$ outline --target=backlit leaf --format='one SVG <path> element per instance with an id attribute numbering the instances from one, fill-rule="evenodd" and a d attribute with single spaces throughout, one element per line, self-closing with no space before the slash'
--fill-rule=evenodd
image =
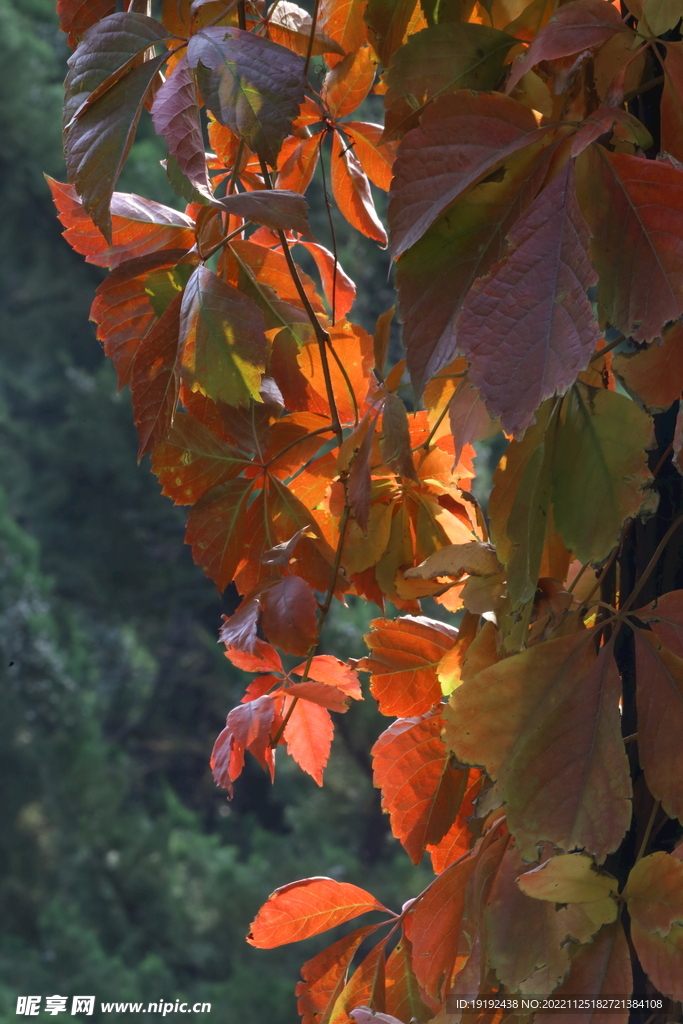
<path id="1" fill-rule="evenodd" d="M 340 211 L 348 222 L 368 237 L 384 246 L 387 244 L 387 236 L 376 211 L 367 177 L 352 149 L 345 146 L 339 132 L 334 132 L 332 141 L 331 164 L 331 181 L 334 197 Z"/>
<path id="2" fill-rule="evenodd" d="M 252 925 L 247 941 L 258 948 L 267 949 L 291 942 L 299 941 L 327 930 L 371 910 L 387 910 L 367 892 L 354 885 L 336 881 L 330 878 L 320 877 L 293 882 L 276 890 L 262 907 Z"/>
<path id="3" fill-rule="evenodd" d="M 397 473 L 402 476 L 417 480 L 411 449 L 411 441 L 406 406 L 398 396 L 388 393 L 385 400 L 382 418 L 382 437 L 380 445 L 383 461 Z"/>
<path id="4" fill-rule="evenodd" d="M 584 847 L 602 861 L 607 853 L 617 848 L 630 822 L 631 812 L 628 764 L 621 736 L 619 711 L 620 681 L 610 648 L 604 648 L 596 661 L 591 634 L 584 632 L 547 641 L 490 666 L 456 688 L 444 713 L 446 743 L 461 762 L 484 766 L 503 789 L 510 827 L 524 855 L 533 858 L 536 843 L 544 839 L 566 850 Z"/>
<path id="5" fill-rule="evenodd" d="M 349 54 L 329 71 L 323 85 L 322 97 L 334 117 L 340 117 L 350 114 L 363 102 L 373 84 L 377 65 L 371 48 L 367 45 Z"/>
<path id="6" fill-rule="evenodd" d="M 389 190 L 392 178 L 392 168 L 395 157 L 396 145 L 390 142 L 380 143 L 383 132 L 382 127 L 373 123 L 350 121 L 345 121 L 343 125 L 344 132 L 348 135 L 353 145 L 354 152 L 360 163 L 363 170 L 372 183 L 385 191 Z"/>
<path id="7" fill-rule="evenodd" d="M 263 696 L 253 701 L 239 705 L 229 713 L 225 727 L 215 742 L 211 757 L 211 766 L 215 781 L 232 794 L 232 783 L 240 776 L 244 763 L 244 754 L 247 749 L 253 754 L 265 770 L 269 771 L 272 780 L 274 773 L 273 751 L 270 746 L 270 731 L 274 720 L 275 710 L 273 700 L 267 696 Z"/>
<path id="8" fill-rule="evenodd" d="M 400 840 L 414 863 L 418 864 L 427 845 L 437 846 L 449 830 L 458 812 L 467 783 L 467 772 L 451 767 L 450 759 L 440 735 L 442 724 L 440 714 L 430 714 L 421 718 L 398 719 L 381 735 L 372 748 L 374 785 L 382 790 L 382 807 L 390 816 L 393 835 Z"/>
<path id="9" fill-rule="evenodd" d="M 187 52 L 183 54 L 175 68 L 157 92 L 151 110 L 154 126 L 157 133 L 165 138 L 170 155 L 176 158 L 181 171 L 201 193 L 211 195 L 207 174 L 204 145 L 195 79 L 187 61 Z"/>
<path id="10" fill-rule="evenodd" d="M 269 11 L 268 32 L 272 40 L 305 57 L 308 49 L 312 26 L 312 18 L 308 12 L 289 0 L 281 0 Z M 312 55 L 320 55 L 324 53 L 344 54 L 343 48 L 316 24 L 311 51 Z"/>
<path id="11" fill-rule="evenodd" d="M 219 590 L 225 589 L 233 579 L 243 553 L 247 505 L 254 481 L 250 479 L 239 478 L 230 480 L 207 493 L 190 511 L 187 525 L 186 542 L 192 545 L 193 559 L 216 584 Z"/>
<path id="12" fill-rule="evenodd" d="M 160 318 L 146 336 L 136 351 L 132 366 L 130 382 L 134 420 L 139 436 L 138 458 L 166 439 L 172 425 L 179 395 L 179 377 L 177 365 L 182 295 L 177 294 Z"/>
<path id="13" fill-rule="evenodd" d="M 183 294 L 180 337 L 183 348 L 181 366 L 183 375 L 192 387 L 199 387 L 215 400 L 221 400 L 233 406 L 246 406 L 251 398 L 259 401 L 262 375 L 265 369 L 265 322 L 259 309 L 247 296 L 222 280 L 202 265 L 192 275 Z"/>
<path id="14" fill-rule="evenodd" d="M 138 196 L 113 192 L 111 204 L 112 226 L 112 245 L 108 245 L 103 235 L 85 211 L 81 200 L 72 186 L 47 178 L 60 220 L 65 228 L 64 237 L 74 250 L 86 256 L 86 262 L 114 269 L 125 261 L 132 260 L 164 249 L 189 250 L 194 244 L 194 224 L 188 216 L 156 202 Z"/>
<path id="15" fill-rule="evenodd" d="M 293 703 L 293 708 L 283 735 L 289 753 L 301 768 L 314 779 L 320 787 L 323 783 L 323 772 L 329 758 L 334 731 L 334 727 L 328 711 L 321 705 L 305 699 L 299 699 L 294 703 L 295 697 L 285 696 L 282 713 L 284 719 Z"/>
<path id="16" fill-rule="evenodd" d="M 362 696 L 357 672 L 345 663 L 330 655 L 317 655 L 312 660 L 308 670 L 309 678 L 337 688 L 354 699 L 361 700 Z M 302 665 L 293 670 L 293 674 L 302 674 Z"/>
<path id="17" fill-rule="evenodd" d="M 276 166 L 280 146 L 298 112 L 304 97 L 303 58 L 280 45 L 257 35 L 236 28 L 216 26 L 202 29 L 191 37 L 188 49 L 189 66 L 197 69 L 198 82 L 208 108 L 220 123 L 230 128 L 255 152 L 262 156 L 272 167 Z"/>
<path id="18" fill-rule="evenodd" d="M 371 652 L 369 657 L 362 659 L 358 667 L 371 673 L 371 689 L 382 714 L 404 717 L 426 713 L 441 700 L 441 691 L 437 676 L 437 669 L 442 657 L 457 639 L 457 632 L 445 624 L 434 620 L 404 616 L 394 620 L 376 619 L 371 622 L 372 630 L 364 639 Z"/>
<path id="19" fill-rule="evenodd" d="M 655 633 L 635 629 L 639 761 L 644 771 L 650 793 L 659 800 L 668 815 L 683 820 L 683 787 L 680 782 L 683 768 L 683 753 L 680 742 L 681 729 L 683 725 L 683 658 L 664 647 Z"/>
<path id="20" fill-rule="evenodd" d="M 341 265 L 327 249 L 316 243 L 302 241 L 298 244 L 303 245 L 313 258 L 321 278 L 322 285 L 325 296 L 335 319 L 346 316 L 353 305 L 356 295 L 356 286 L 343 269 Z"/>
<path id="21" fill-rule="evenodd" d="M 211 489 L 236 477 L 251 463 L 242 453 L 222 440 L 193 416 L 178 414 L 165 441 L 154 449 L 152 456 L 152 468 L 162 486 L 162 493 L 173 499 L 176 504 L 193 504 Z"/>
<path id="22" fill-rule="evenodd" d="M 312 179 L 318 163 L 320 142 L 319 137 L 314 136 L 301 140 L 294 135 L 285 139 L 280 152 L 279 161 L 279 171 L 276 185 L 278 189 L 288 189 L 301 194 L 305 193 Z"/>
<path id="23" fill-rule="evenodd" d="M 416 0 L 368 0 L 363 16 L 368 28 L 368 37 L 374 48 L 382 65 L 388 67 L 391 61 L 391 57 L 401 44 L 416 5 Z"/>
<path id="24" fill-rule="evenodd" d="M 327 35 L 336 40 L 346 54 L 358 50 L 367 40 L 367 29 L 363 18 L 364 0 L 320 0 L 319 11 L 319 18 L 321 27 Z M 333 57 L 328 63 L 333 64 L 337 60 Z"/>
<path id="25" fill-rule="evenodd" d="M 601 323 L 610 325 L 638 341 L 649 341 L 658 336 L 666 323 L 683 313 L 683 274 L 680 269 L 683 256 L 683 171 L 664 161 L 655 161 L 622 153 L 613 153 L 595 143 L 582 153 L 577 162 L 577 188 L 581 207 L 592 234 L 591 249 L 594 264 L 599 276 L 598 305 Z"/>
<path id="26" fill-rule="evenodd" d="M 423 1002 L 412 966 L 412 948 L 407 937 L 403 935 L 388 957 L 386 964 L 386 1009 L 388 1014 L 402 1021 L 409 1021 L 415 1018 L 420 1021 L 431 1019 L 431 1011 Z"/>
<path id="27" fill-rule="evenodd" d="M 57 9 L 61 30 L 68 34 L 68 41 L 70 46 L 74 47 L 85 31 L 100 20 L 114 13 L 116 8 L 115 0 L 58 0 Z"/>
<path id="28" fill-rule="evenodd" d="M 516 41 L 510 36 L 486 25 L 457 22 L 431 26 L 410 37 L 397 53 L 385 77 L 387 88 L 386 99 L 386 132 L 388 137 L 399 137 L 418 125 L 420 114 L 429 102 L 444 93 L 462 89 L 481 91 L 495 88 L 503 73 L 503 64 L 509 50 Z"/>
<path id="29" fill-rule="evenodd" d="M 513 253 L 490 271 L 488 277 L 474 285 L 460 315 L 457 328 L 458 348 L 470 362 L 470 380 L 480 389 L 492 417 L 500 417 L 504 430 L 518 435 L 530 425 L 534 413 L 546 398 L 565 391 L 587 365 L 598 342 L 597 324 L 586 292 L 598 280 L 587 258 L 588 232 L 576 200 L 570 162 L 547 186 L 509 233 Z"/>
<path id="30" fill-rule="evenodd" d="M 302 981 L 297 984 L 296 989 L 298 1011 L 302 1018 L 302 1024 L 318 1024 L 322 1017 L 326 1017 L 344 987 L 350 963 L 362 940 L 376 930 L 376 926 L 365 926 L 340 939 L 308 961 L 301 968 Z"/>

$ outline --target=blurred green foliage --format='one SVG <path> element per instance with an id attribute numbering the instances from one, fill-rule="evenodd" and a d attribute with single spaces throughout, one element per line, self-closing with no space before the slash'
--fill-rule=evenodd
<path id="1" fill-rule="evenodd" d="M 413 867 L 388 832 L 370 776 L 369 746 L 384 725 L 370 701 L 340 719 L 333 756 L 322 791 L 283 755 L 274 788 L 251 760 L 230 806 L 212 781 L 207 765 L 211 744 L 243 690 L 245 678 L 224 659 L 215 639 L 221 611 L 232 607 L 196 569 L 183 542 L 184 513 L 162 498 L 146 464 L 139 468 L 127 394 L 117 395 L 113 371 L 105 361 L 87 319 L 92 294 L 104 272 L 87 265 L 64 244 L 41 172 L 63 179 L 60 131 L 61 81 L 68 49 L 55 21 L 53 0 L 0 0 L 0 571 L 0 817 L 0 1022 L 14 1020 L 18 994 L 91 994 L 109 1001 L 208 1000 L 221 1023 L 288 1024 L 296 1020 L 293 991 L 300 964 L 327 940 L 263 953 L 243 942 L 252 915 L 274 887 L 309 874 L 327 874 L 366 886 L 394 907 L 423 888 L 429 869 Z M 364 295 L 357 314 L 368 328 L 391 301 L 385 253 L 339 226 L 340 258 Z M 177 204 L 158 162 L 164 153 L 146 120 L 120 187 Z M 370 612 L 360 604 L 336 609 L 325 631 L 325 650 L 359 657 Z M 316 227 L 322 242 L 328 238 L 323 220 Z"/>

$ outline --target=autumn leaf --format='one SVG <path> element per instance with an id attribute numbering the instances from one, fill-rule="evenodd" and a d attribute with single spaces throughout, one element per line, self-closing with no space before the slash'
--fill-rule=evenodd
<path id="1" fill-rule="evenodd" d="M 221 207 L 233 215 L 240 216 L 255 223 L 264 225 L 274 230 L 296 231 L 300 234 L 311 237 L 307 214 L 308 204 L 301 194 L 279 188 L 275 190 L 265 189 L 227 196 L 219 201 Z"/>
<path id="2" fill-rule="evenodd" d="M 652 161 L 622 153 L 612 153 L 595 143 L 582 153 L 576 164 L 579 201 L 592 235 L 591 249 L 594 266 L 599 276 L 598 307 L 601 325 L 609 324 L 637 341 L 650 341 L 659 335 L 665 324 L 683 314 L 683 279 L 680 273 L 680 262 L 683 255 L 683 170 L 662 161 Z"/>
<path id="3" fill-rule="evenodd" d="M 309 40 L 313 26 L 311 15 L 305 10 L 289 0 L 279 0 L 278 4 L 269 12 L 268 29 L 271 40 L 305 57 L 308 51 Z M 329 53 L 344 55 L 343 48 L 316 25 L 313 37 L 311 52 L 314 56 Z"/>
<path id="4" fill-rule="evenodd" d="M 305 193 L 311 182 L 318 163 L 320 144 L 320 138 L 315 136 L 301 140 L 295 136 L 289 136 L 283 143 L 279 156 L 278 175 L 275 186 L 279 189 L 288 189 L 301 194 Z"/>
<path id="5" fill-rule="evenodd" d="M 218 437 L 192 415 L 178 414 L 175 418 L 171 429 L 163 443 L 157 446 L 152 453 L 152 468 L 162 486 L 162 493 L 174 500 L 175 504 L 194 504 L 210 490 L 238 476 L 251 462 L 241 452 Z"/>
<path id="6" fill-rule="evenodd" d="M 328 655 L 317 655 L 311 661 L 308 671 L 309 678 L 341 690 L 345 694 L 357 700 L 363 699 L 356 670 L 334 656 Z M 304 666 L 298 666 L 291 671 L 295 674 L 302 674 Z"/>
<path id="7" fill-rule="evenodd" d="M 660 851 L 640 859 L 631 870 L 623 893 L 631 919 L 631 937 L 642 966 L 658 990 L 673 999 L 680 1000 L 683 996 L 682 978 L 683 954 L 683 862 L 677 858 Z"/>
<path id="8" fill-rule="evenodd" d="M 374 785 L 382 790 L 382 807 L 391 817 L 392 833 L 400 840 L 414 863 L 419 863 L 426 846 L 438 846 L 452 825 L 461 804 L 467 783 L 467 771 L 453 768 L 441 737 L 442 722 L 439 714 L 431 713 L 421 718 L 398 719 L 381 735 L 372 748 Z"/>
<path id="9" fill-rule="evenodd" d="M 329 71 L 324 82 L 321 95 L 331 114 L 338 118 L 353 112 L 364 100 L 373 84 L 377 66 L 370 47 L 366 45 L 347 55 Z"/>
<path id="10" fill-rule="evenodd" d="M 337 941 L 307 962 L 301 968 L 302 981 L 297 984 L 296 989 L 298 1011 L 302 1018 L 302 1024 L 316 1024 L 322 1015 L 328 1015 L 345 985 L 351 961 L 362 941 L 377 929 L 376 924 L 357 929 Z"/>
<path id="11" fill-rule="evenodd" d="M 191 37 L 188 47 L 188 60 L 191 67 L 196 69 L 198 81 L 207 106 L 219 122 L 230 128 L 254 151 L 275 168 L 281 144 L 298 112 L 304 97 L 303 58 L 280 45 L 262 37 L 236 28 L 216 26 L 202 29 Z"/>
<path id="12" fill-rule="evenodd" d="M 466 543 L 450 545 L 432 554 L 422 563 L 413 569 L 406 570 L 405 578 L 414 578 L 433 579 L 439 576 L 453 576 L 459 578 L 465 574 L 485 577 L 498 574 L 502 568 L 496 556 L 495 550 L 491 545 L 474 540 Z"/>
<path id="13" fill-rule="evenodd" d="M 384 463 L 395 470 L 399 475 L 417 480 L 411 449 L 411 441 L 406 406 L 398 396 L 388 393 L 385 399 L 382 417 L 382 437 L 380 443 L 380 449 Z"/>
<path id="14" fill-rule="evenodd" d="M 439 96 L 460 89 L 471 89 L 479 92 L 495 88 L 502 75 L 506 55 L 516 41 L 510 36 L 486 25 L 457 22 L 447 22 L 434 25 L 410 37 L 397 53 L 385 77 L 387 88 L 386 99 L 385 138 L 400 137 L 419 123 L 421 113 L 429 102 Z"/>
<path id="15" fill-rule="evenodd" d="M 300 241 L 301 245 L 310 253 L 314 260 L 320 276 L 324 294 L 335 320 L 346 316 L 353 305 L 356 295 L 356 289 L 355 285 L 345 272 L 339 262 L 329 250 L 316 243 Z"/>
<path id="16" fill-rule="evenodd" d="M 633 347 L 631 351 L 620 352 L 612 359 L 612 370 L 630 394 L 638 397 L 650 412 L 657 413 L 666 411 L 683 392 L 683 326 L 678 322 L 674 322 L 662 331 L 662 337 L 646 346 Z"/>
<path id="17" fill-rule="evenodd" d="M 538 63 L 572 55 L 604 43 L 617 33 L 629 31 L 624 25 L 617 10 L 610 5 L 597 0 L 575 0 L 561 8 L 540 31 L 521 60 L 516 61 L 507 84 L 507 91 L 511 91 L 525 73 Z"/>
<path id="18" fill-rule="evenodd" d="M 265 369 L 265 323 L 259 309 L 249 298 L 201 265 L 192 275 L 183 294 L 181 313 L 180 342 L 183 348 L 181 360 L 181 372 L 191 386 L 200 387 L 215 400 L 221 400 L 231 405 L 246 406 L 250 398 L 259 400 L 262 374 Z"/>
<path id="19" fill-rule="evenodd" d="M 649 789 L 669 816 L 683 819 L 683 793 L 680 783 L 680 771 L 683 766 L 683 755 L 678 738 L 683 721 L 683 658 L 670 650 L 661 643 L 656 633 L 635 629 L 639 761 L 645 773 Z"/>
<path id="20" fill-rule="evenodd" d="M 137 349 L 132 364 L 130 382 L 134 420 L 139 436 L 138 460 L 152 448 L 164 441 L 171 430 L 179 395 L 179 376 L 177 364 L 182 295 L 178 293 Z"/>
<path id="21" fill-rule="evenodd" d="M 57 11 L 61 30 L 68 34 L 68 43 L 72 48 L 76 46 L 79 39 L 87 29 L 91 27 L 99 21 L 115 12 L 116 6 L 114 0 L 58 0 Z"/>
<path id="22" fill-rule="evenodd" d="M 393 163 L 396 155 L 396 147 L 394 143 L 388 142 L 382 142 L 383 128 L 379 125 L 365 122 L 345 121 L 343 125 L 344 133 L 350 138 L 354 152 L 363 170 L 371 182 L 385 191 L 389 190 L 391 184 Z"/>
<path id="23" fill-rule="evenodd" d="M 504 430 L 520 435 L 532 422 L 534 413 L 546 398 L 565 391 L 588 364 L 598 341 L 598 327 L 586 292 L 598 279 L 587 258 L 588 231 L 575 196 L 571 162 L 562 170 L 516 223 L 508 237 L 513 248 L 509 257 L 492 268 L 487 277 L 473 285 L 456 325 L 459 351 L 470 361 L 470 380 L 480 389 L 491 417 L 500 417 Z"/>
<path id="24" fill-rule="evenodd" d="M 610 647 L 604 648 L 596 660 L 590 633 L 583 632 L 550 640 L 488 667 L 456 688 L 444 713 L 446 744 L 461 762 L 483 766 L 502 788 L 511 829 L 524 856 L 534 858 L 536 844 L 544 839 L 563 849 L 583 848 L 595 854 L 598 862 L 618 846 L 629 825 L 631 788 L 625 750 L 621 736 L 619 711 L 620 681 Z"/>
<path id="25" fill-rule="evenodd" d="M 345 145 L 339 132 L 335 130 L 332 140 L 331 165 L 331 181 L 334 197 L 341 213 L 351 225 L 384 247 L 387 243 L 387 236 L 376 211 L 367 177 L 353 151 Z"/>
<path id="26" fill-rule="evenodd" d="M 325 33 L 338 42 L 345 54 L 358 50 L 367 40 L 367 29 L 362 17 L 363 11 L 363 0 L 320 0 L 319 11 L 320 24 Z M 336 59 L 333 55 L 327 62 L 332 66 L 336 63 Z"/>
<path id="27" fill-rule="evenodd" d="M 151 110 L 154 126 L 157 133 L 166 139 L 169 154 L 177 160 L 181 171 L 199 192 L 208 196 L 212 195 L 207 173 L 198 97 L 194 75 L 188 64 L 187 53 L 183 53 L 175 68 L 157 92 Z"/>
<path id="28" fill-rule="evenodd" d="M 188 251 L 194 244 L 194 223 L 188 216 L 156 202 L 137 196 L 114 192 L 111 200 L 112 238 L 110 246 L 88 215 L 73 186 L 58 182 L 46 176 L 61 222 L 65 228 L 64 237 L 74 250 L 86 256 L 86 262 L 114 269 L 125 261 L 133 260 L 161 250 L 173 250 Z"/>
<path id="29" fill-rule="evenodd" d="M 584 854 L 568 854 L 552 857 L 537 867 L 520 875 L 517 881 L 521 891 L 534 898 L 554 903 L 609 903 L 609 911 L 616 919 L 617 905 L 614 896 L 617 890 L 617 880 L 607 874 L 598 874 L 594 867 L 592 859 Z"/>
<path id="30" fill-rule="evenodd" d="M 226 721 L 226 726 L 217 739 L 211 757 L 211 766 L 215 781 L 232 794 L 233 788 L 232 784 L 240 775 L 244 765 L 244 754 L 247 749 L 253 754 L 264 769 L 274 776 L 273 750 L 270 746 L 270 731 L 274 720 L 275 708 L 272 698 L 263 695 L 256 700 L 239 705 L 230 712 Z"/>
<path id="31" fill-rule="evenodd" d="M 320 877 L 293 882 L 276 890 L 262 907 L 252 925 L 247 941 L 258 948 L 266 949 L 311 937 L 372 910 L 387 910 L 384 906 L 364 890 L 354 885 Z"/>
<path id="32" fill-rule="evenodd" d="M 386 1012 L 400 1021 L 412 1020 L 410 1019 L 426 1020 L 430 1018 L 431 1011 L 424 1003 L 415 974 L 412 967 L 413 953 L 409 939 L 404 934 L 391 952 L 386 963 Z M 352 1014 L 357 1022 L 357 1010 Z"/>
<path id="33" fill-rule="evenodd" d="M 193 559 L 216 584 L 219 590 L 225 589 L 233 579 L 242 556 L 246 525 L 247 504 L 255 482 L 250 479 L 232 479 L 210 491 L 194 505 L 188 518 L 186 537 L 186 542 L 192 546 Z"/>
<path id="34" fill-rule="evenodd" d="M 372 630 L 364 638 L 371 652 L 370 656 L 361 660 L 358 667 L 371 673 L 371 689 L 382 714 L 403 717 L 427 713 L 442 698 L 437 676 L 437 669 L 443 655 L 453 644 L 458 633 L 444 623 L 420 617 L 404 616 L 394 620 L 376 619 L 371 622 Z"/>
<path id="35" fill-rule="evenodd" d="M 298 576 L 291 575 L 285 577 L 266 591 L 262 598 L 262 626 L 265 634 L 271 642 L 289 653 L 304 655 L 317 640 L 317 626 L 316 622 L 317 602 L 310 586 Z"/>
<path id="36" fill-rule="evenodd" d="M 368 36 L 382 65 L 388 67 L 391 62 L 391 57 L 401 44 L 415 7 L 417 0 L 369 0 L 362 14 L 369 30 Z"/>

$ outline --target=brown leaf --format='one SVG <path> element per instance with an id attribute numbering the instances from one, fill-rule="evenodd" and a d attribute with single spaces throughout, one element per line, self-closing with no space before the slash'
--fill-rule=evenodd
<path id="1" fill-rule="evenodd" d="M 317 602 L 311 586 L 298 576 L 291 575 L 286 577 L 267 590 L 261 599 L 262 609 L 262 629 L 268 639 L 283 650 L 293 654 L 304 655 L 317 640 Z"/>

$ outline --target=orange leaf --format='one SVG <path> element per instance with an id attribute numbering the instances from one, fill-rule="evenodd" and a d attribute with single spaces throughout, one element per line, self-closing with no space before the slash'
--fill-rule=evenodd
<path id="1" fill-rule="evenodd" d="M 371 622 L 372 631 L 363 637 L 372 654 L 358 663 L 360 670 L 371 672 L 371 688 L 382 714 L 403 717 L 427 713 L 441 698 L 441 691 L 437 676 L 437 668 L 445 652 L 452 647 L 457 637 L 457 632 L 446 624 L 429 619 L 404 616 L 394 620 L 376 619 Z"/>
<path id="2" fill-rule="evenodd" d="M 301 969 L 302 981 L 297 984 L 296 989 L 298 1011 L 302 1018 L 302 1024 L 319 1024 L 322 1017 L 327 1015 L 344 987 L 350 963 L 361 942 L 379 926 L 373 925 L 357 929 L 334 943 L 303 965 Z"/>
<path id="3" fill-rule="evenodd" d="M 385 970 L 386 976 L 386 1012 L 401 1021 L 408 1021 L 414 1018 L 421 1021 L 430 1019 L 433 1013 L 424 1003 L 412 966 L 412 948 L 409 940 L 403 935 L 388 957 Z"/>
<path id="4" fill-rule="evenodd" d="M 289 696 L 312 702 L 326 709 L 341 713 L 348 711 L 348 695 L 336 687 L 313 681 L 304 682 L 291 684 L 281 692 Z"/>
<path id="5" fill-rule="evenodd" d="M 277 889 L 262 907 L 252 925 L 247 941 L 258 948 L 267 949 L 311 937 L 372 910 L 387 910 L 384 906 L 366 891 L 349 883 L 338 882 L 330 878 L 315 877 L 294 882 Z"/>
<path id="6" fill-rule="evenodd" d="M 317 622 L 316 615 L 318 606 L 311 586 L 298 576 L 290 575 L 281 580 L 265 592 L 261 599 L 262 613 L 261 625 L 264 633 L 270 641 L 289 653 L 305 656 L 309 649 L 317 640 Z"/>
<path id="7" fill-rule="evenodd" d="M 657 852 L 641 859 L 631 870 L 623 895 L 626 900 L 631 920 L 631 937 L 642 965 L 659 991 L 676 1000 L 683 1000 L 683 861 L 664 852 Z"/>
<path id="8" fill-rule="evenodd" d="M 276 185 L 276 189 L 288 189 L 304 195 L 311 181 L 318 163 L 320 140 L 316 135 L 302 140 L 294 136 L 289 136 L 284 142 L 280 151 L 279 160 L 279 170 Z"/>
<path id="9" fill-rule="evenodd" d="M 174 500 L 175 504 L 194 504 L 212 488 L 238 476 L 241 471 L 252 464 L 240 451 L 224 442 L 192 415 L 179 413 L 175 417 L 172 428 L 162 444 L 156 446 L 152 455 L 152 469 L 162 485 L 162 493 Z"/>
<path id="10" fill-rule="evenodd" d="M 675 400 L 679 398 L 683 389 L 683 326 L 678 322 L 674 322 L 663 330 L 661 339 L 657 339 L 649 345 L 634 352 L 620 353 L 613 358 L 612 367 L 614 373 L 624 385 L 630 394 L 638 396 L 652 413 L 662 412 L 669 408 Z"/>
<path id="11" fill-rule="evenodd" d="M 353 974 L 336 1001 L 329 1018 L 329 1024 L 347 1024 L 353 1010 L 361 1004 L 366 1004 L 374 1010 L 383 1011 L 385 1002 L 385 939 L 377 944 L 356 968 Z"/>
<path id="12" fill-rule="evenodd" d="M 376 186 L 386 191 L 390 189 L 392 177 L 392 169 L 396 153 L 396 144 L 391 142 L 380 144 L 383 131 L 382 126 L 373 123 L 357 122 L 344 122 L 343 127 L 344 132 L 348 134 L 354 146 L 354 152 L 367 176 Z"/>
<path id="13" fill-rule="evenodd" d="M 377 66 L 371 47 L 366 45 L 354 52 L 350 53 L 330 70 L 323 85 L 322 97 L 333 117 L 340 118 L 354 111 L 364 101 L 372 86 Z"/>
<path id="14" fill-rule="evenodd" d="M 482 784 L 486 778 L 480 769 L 471 768 L 468 773 L 467 788 L 464 794 L 459 811 L 450 829 L 439 843 L 434 845 L 428 845 L 427 849 L 431 858 L 433 871 L 437 874 L 441 873 L 471 848 L 473 839 L 473 833 L 468 821 L 476 812 L 475 800 L 482 794 Z"/>
<path id="15" fill-rule="evenodd" d="M 387 246 L 387 235 L 376 211 L 367 177 L 353 151 L 344 144 L 339 132 L 335 131 L 333 135 L 331 159 L 331 180 L 333 194 L 340 211 L 347 221 L 359 231 L 383 246 Z"/>
<path id="16" fill-rule="evenodd" d="M 233 579 L 243 553 L 247 505 L 255 481 L 239 477 L 211 490 L 189 512 L 185 542 L 192 545 L 193 559 L 216 584 L 220 591 L 226 588 Z"/>
<path id="17" fill-rule="evenodd" d="M 114 269 L 123 262 L 168 249 L 187 251 L 195 245 L 194 224 L 191 218 L 171 208 L 135 195 L 114 192 L 111 203 L 112 225 L 112 246 L 108 245 L 102 233 L 85 211 L 74 187 L 46 177 L 61 222 L 65 228 L 64 237 L 75 251 L 85 256 L 87 262 Z"/>
<path id="18" fill-rule="evenodd" d="M 300 242 L 308 251 L 314 259 L 321 278 L 324 294 L 331 309 L 335 320 L 345 316 L 351 308 L 356 296 L 356 289 L 355 285 L 345 272 L 338 261 L 335 263 L 334 255 L 318 243 Z"/>
<path id="19" fill-rule="evenodd" d="M 268 643 L 258 638 L 255 647 L 255 653 L 249 653 L 230 648 L 224 654 L 236 667 L 249 672 L 270 672 L 275 671 L 284 672 L 280 657 L 276 650 Z"/>
<path id="20" fill-rule="evenodd" d="M 367 30 L 363 18 L 364 0 L 321 0 L 319 7 L 319 18 L 321 27 L 325 33 L 338 42 L 345 53 L 356 51 L 367 41 Z M 336 57 L 328 61 L 331 67 L 336 61 Z"/>
<path id="21" fill-rule="evenodd" d="M 334 731 L 334 727 L 328 711 L 319 704 L 306 699 L 301 699 L 296 701 L 282 737 L 287 745 L 287 750 L 301 768 L 314 779 L 320 787 L 323 783 L 323 772 L 329 758 Z M 281 713 L 284 720 L 293 702 L 294 697 L 285 696 Z"/>
<path id="22" fill-rule="evenodd" d="M 374 785 L 382 790 L 382 807 L 390 815 L 392 832 L 400 840 L 414 863 L 419 863 L 427 845 L 437 846 L 450 829 L 458 813 L 468 781 L 468 771 L 451 768 L 449 755 L 441 738 L 442 720 L 439 713 L 431 713 L 421 718 L 398 719 L 378 739 L 372 748 Z"/>
<path id="23" fill-rule="evenodd" d="M 405 919 L 405 931 L 412 945 L 413 953 L 413 967 L 418 981 L 430 998 L 442 1000 L 449 988 L 459 949 L 467 886 L 476 866 L 476 860 L 467 858 L 447 869 L 431 884 L 424 894 L 408 912 Z"/>
<path id="24" fill-rule="evenodd" d="M 354 699 L 358 700 L 363 699 L 356 671 L 335 657 L 328 655 L 320 655 L 313 658 L 308 671 L 309 678 L 337 688 Z M 292 670 L 294 674 L 302 675 L 303 670 L 303 664 Z"/>

